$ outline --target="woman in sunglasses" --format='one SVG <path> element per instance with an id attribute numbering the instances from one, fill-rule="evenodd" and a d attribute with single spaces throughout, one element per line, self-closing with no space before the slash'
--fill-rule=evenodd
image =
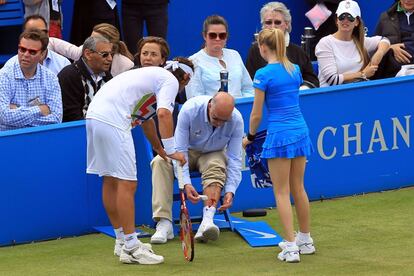
<path id="1" fill-rule="evenodd" d="M 320 87 L 318 78 L 314 72 L 310 59 L 302 49 L 302 48 L 290 41 L 290 33 L 292 29 L 292 18 L 289 10 L 282 2 L 270 2 L 261 7 L 260 14 L 262 29 L 278 28 L 284 32 L 286 45 L 286 54 L 289 60 L 293 63 L 299 65 L 303 80 L 301 87 L 301 89 Z M 246 62 L 246 67 L 251 77 L 253 78 L 257 70 L 267 65 L 267 63 L 260 55 L 258 43 L 256 42 L 250 47 Z"/>
<path id="2" fill-rule="evenodd" d="M 319 78 L 321 86 L 330 86 L 345 83 L 362 81 L 372 77 L 377 70 L 379 64 L 389 48 L 390 43 L 387 38 L 379 36 L 369 37 L 365 37 L 365 29 L 364 24 L 361 18 L 361 11 L 356 1 L 346 0 L 340 3 L 336 12 L 336 22 L 338 31 L 321 39 L 317 45 L 315 51 L 319 67 Z"/>
<path id="3" fill-rule="evenodd" d="M 111 68 L 111 73 L 113 77 L 121 73 L 130 69 L 134 66 L 133 59 L 133 55 L 129 51 L 125 43 L 120 40 L 120 34 L 116 27 L 110 24 L 106 23 L 102 23 L 94 26 L 91 36 L 102 36 L 110 41 L 113 45 L 113 51 L 114 53 Z M 81 57 L 82 53 L 82 46 L 84 45 L 78 46 L 74 45 L 66 41 L 56 38 L 50 37 L 48 48 L 66 57 L 75 61 Z"/>
<path id="4" fill-rule="evenodd" d="M 189 58 L 195 64 L 195 74 L 186 88 L 187 99 L 199 95 L 213 95 L 221 88 L 220 77 L 220 72 L 224 70 L 228 71 L 228 92 L 235 97 L 249 97 L 253 96 L 253 90 L 252 81 L 244 65 L 239 53 L 234 50 L 225 48 L 228 37 L 228 25 L 225 19 L 218 15 L 213 15 L 206 18 L 203 24 L 203 30 L 202 34 L 205 42 L 203 48 Z"/>

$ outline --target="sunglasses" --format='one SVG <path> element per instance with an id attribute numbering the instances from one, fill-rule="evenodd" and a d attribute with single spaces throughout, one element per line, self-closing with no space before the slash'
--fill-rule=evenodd
<path id="1" fill-rule="evenodd" d="M 270 20 L 268 20 L 264 22 L 266 26 L 267 25 L 272 25 L 272 23 L 277 26 L 282 24 L 282 21 L 280 20 L 272 20 L 274 21 Z"/>
<path id="2" fill-rule="evenodd" d="M 90 50 L 95 53 L 96 53 L 102 57 L 103 58 L 107 58 L 110 54 L 112 58 L 114 55 L 114 53 L 112 52 L 99 52 L 94 50 Z"/>
<path id="3" fill-rule="evenodd" d="M 227 38 L 227 34 L 226 32 L 218 33 L 210 32 L 208 33 L 207 34 L 208 38 L 213 40 L 216 39 L 217 39 L 217 37 L 221 40 L 225 40 Z"/>
<path id="4" fill-rule="evenodd" d="M 19 45 L 18 47 L 18 51 L 23 54 L 25 54 L 27 51 L 30 55 L 34 56 L 41 51 L 43 50 L 39 49 L 30 49 Z"/>
<path id="5" fill-rule="evenodd" d="M 346 13 L 341 14 L 339 17 L 338 15 L 338 20 L 341 21 L 345 20 L 346 19 L 350 22 L 354 22 L 356 18 L 351 15 L 352 14 Z"/>

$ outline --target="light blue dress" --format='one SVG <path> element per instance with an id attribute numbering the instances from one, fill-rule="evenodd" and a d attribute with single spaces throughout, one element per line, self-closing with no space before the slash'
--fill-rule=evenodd
<path id="1" fill-rule="evenodd" d="M 267 135 L 263 145 L 262 158 L 293 158 L 301 156 L 309 156 L 313 150 L 312 144 L 309 137 L 309 131 L 300 109 L 299 104 L 299 86 L 303 82 L 299 67 L 294 64 L 294 70 L 291 75 L 279 62 L 274 64 L 269 64 L 256 72 L 253 84 L 254 87 L 265 92 L 265 102 L 268 112 L 268 118 Z"/>

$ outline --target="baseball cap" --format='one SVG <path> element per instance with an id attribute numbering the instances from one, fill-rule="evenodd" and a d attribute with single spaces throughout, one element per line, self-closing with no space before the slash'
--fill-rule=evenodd
<path id="1" fill-rule="evenodd" d="M 337 16 L 340 16 L 341 14 L 348 13 L 354 17 L 361 17 L 361 13 L 360 8 L 357 2 L 350 0 L 345 0 L 340 2 L 337 10 L 336 13 Z"/>

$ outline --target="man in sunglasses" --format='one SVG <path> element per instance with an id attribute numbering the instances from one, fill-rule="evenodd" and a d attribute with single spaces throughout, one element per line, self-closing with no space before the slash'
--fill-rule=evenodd
<path id="1" fill-rule="evenodd" d="M 302 48 L 290 42 L 290 33 L 292 28 L 291 23 L 292 19 L 291 18 L 290 12 L 284 4 L 280 2 L 269 2 L 263 6 L 260 12 L 261 21 L 262 25 L 262 29 L 271 28 L 277 28 L 285 32 L 286 54 L 290 62 L 299 65 L 304 82 L 301 87 L 302 89 L 319 87 L 319 81 L 313 70 L 310 58 L 302 49 Z M 257 70 L 268 64 L 261 56 L 257 42 L 254 42 L 249 51 L 246 63 L 246 67 L 252 79 L 254 79 L 254 76 Z"/>
<path id="2" fill-rule="evenodd" d="M 214 224 L 213 220 L 222 189 L 224 189 L 224 196 L 223 203 L 218 210 L 223 211 L 231 207 L 234 195 L 241 180 L 242 155 L 241 144 L 244 133 L 244 126 L 243 119 L 240 113 L 235 107 L 234 98 L 227 92 L 218 92 L 213 97 L 203 95 L 191 98 L 185 102 L 179 113 L 174 137 L 176 151 L 184 153 L 187 162 L 183 167 L 183 176 L 187 198 L 194 203 L 200 200 L 199 195 L 191 184 L 190 171 L 197 171 L 201 173 L 203 192 L 208 198 L 203 209 L 203 219 L 195 236 L 196 241 L 205 242 L 218 239 L 220 229 Z M 172 223 L 172 206 L 174 174 L 172 164 L 157 156 L 151 161 L 153 192 L 152 202 L 153 212 L 153 219 L 157 221 L 156 232 L 151 238 L 151 243 L 165 243 L 174 237 Z"/>
<path id="3" fill-rule="evenodd" d="M 19 38 L 18 51 L 18 57 L 7 67 L 0 71 L 0 130 L 8 130 L 36 126 L 57 123 L 61 123 L 62 113 L 62 109 L 61 92 L 57 77 L 47 69 L 39 64 L 46 49 L 48 44 L 48 36 L 39 30 L 30 30 L 22 33 Z"/>
<path id="4" fill-rule="evenodd" d="M 391 43 L 390 50 L 384 58 L 384 64 L 381 64 L 378 74 L 380 74 L 384 77 L 393 77 L 400 70 L 402 65 L 414 63 L 414 4 L 414 0 L 397 0 L 389 9 L 381 14 L 380 18 L 375 31 L 376 35 L 385 36 L 390 40 Z"/>
<path id="5" fill-rule="evenodd" d="M 107 39 L 101 36 L 92 36 L 87 38 L 83 44 L 82 55 L 80 59 L 72 64 L 64 68 L 58 75 L 60 85 L 62 90 L 63 110 L 63 121 L 66 122 L 84 119 L 88 107 L 94 96 L 101 87 L 112 78 L 110 71 L 113 56 L 112 45 Z"/>

